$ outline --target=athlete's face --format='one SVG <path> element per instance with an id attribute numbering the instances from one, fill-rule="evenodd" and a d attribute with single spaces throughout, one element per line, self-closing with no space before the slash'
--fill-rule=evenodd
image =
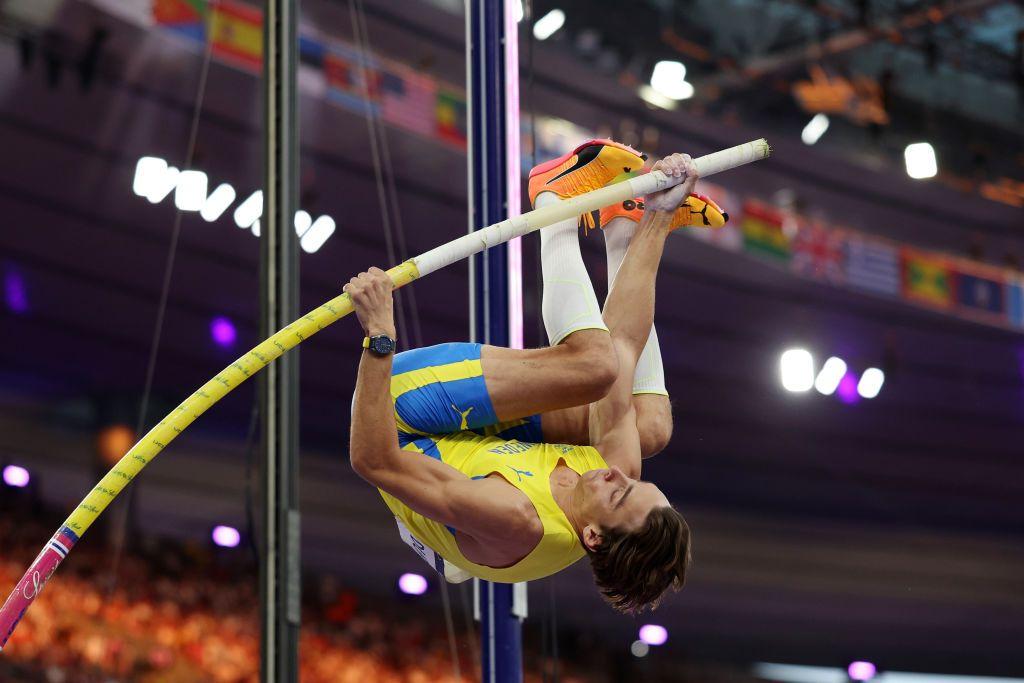
<path id="1" fill-rule="evenodd" d="M 601 542 L 601 530 L 612 528 L 628 532 L 640 527 L 652 508 L 671 505 L 664 494 L 652 483 L 629 478 L 617 466 L 606 469 L 588 471 L 581 476 L 574 494 L 574 513 L 579 523 L 584 525 L 584 541 L 589 548 Z"/>

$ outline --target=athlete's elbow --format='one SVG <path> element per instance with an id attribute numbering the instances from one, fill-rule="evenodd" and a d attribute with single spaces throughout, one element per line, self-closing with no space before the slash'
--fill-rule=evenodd
<path id="1" fill-rule="evenodd" d="M 376 458 L 374 456 L 372 450 L 364 447 L 360 447 L 352 446 L 349 453 L 350 465 L 355 473 L 373 485 L 376 475 L 380 468 Z"/>

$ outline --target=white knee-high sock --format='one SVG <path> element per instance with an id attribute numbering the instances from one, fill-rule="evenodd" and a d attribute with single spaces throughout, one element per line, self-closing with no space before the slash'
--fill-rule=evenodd
<path id="1" fill-rule="evenodd" d="M 649 393 L 667 395 L 664 368 L 656 328 L 652 325 L 651 332 L 639 359 L 634 375 L 633 394 Z M 609 290 L 614 286 L 614 281 L 623 261 L 631 239 L 636 231 L 636 223 L 626 218 L 620 217 L 612 220 L 606 226 L 602 226 L 605 237 Z"/>
<path id="2" fill-rule="evenodd" d="M 541 262 L 544 286 L 542 304 L 543 317 L 550 345 L 556 345 L 573 332 L 585 329 L 609 330 L 603 320 L 594 289 L 582 258 L 578 238 L 578 220 L 574 218 L 545 228 L 541 230 Z M 561 200 L 554 193 L 541 193 L 537 200 L 538 208 Z"/>

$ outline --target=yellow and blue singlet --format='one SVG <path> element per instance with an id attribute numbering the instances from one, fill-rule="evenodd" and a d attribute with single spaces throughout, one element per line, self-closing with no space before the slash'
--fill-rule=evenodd
<path id="1" fill-rule="evenodd" d="M 470 562 L 459 551 L 453 530 L 413 511 L 401 501 L 381 490 L 381 495 L 393 513 L 416 538 L 452 564 L 482 579 L 507 583 L 532 580 L 553 574 L 579 560 L 585 553 L 574 530 L 551 494 L 549 478 L 552 471 L 561 461 L 578 473 L 607 467 L 597 450 L 590 447 L 543 443 L 540 415 L 503 423 L 497 420 L 485 383 L 480 360 L 481 344 L 450 343 L 403 352 L 394 358 L 391 387 L 401 449 L 439 459 L 472 479 L 498 474 L 529 496 L 544 526 L 544 535 L 536 547 L 523 560 L 507 568 L 492 568 Z"/>

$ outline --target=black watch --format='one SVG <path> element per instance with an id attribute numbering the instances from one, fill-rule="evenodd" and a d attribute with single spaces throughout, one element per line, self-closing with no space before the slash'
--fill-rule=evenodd
<path id="1" fill-rule="evenodd" d="M 394 352 L 396 347 L 396 341 L 387 335 L 382 334 L 371 337 L 364 337 L 362 345 L 364 349 L 368 349 L 375 354 L 382 356 L 390 354 Z"/>

